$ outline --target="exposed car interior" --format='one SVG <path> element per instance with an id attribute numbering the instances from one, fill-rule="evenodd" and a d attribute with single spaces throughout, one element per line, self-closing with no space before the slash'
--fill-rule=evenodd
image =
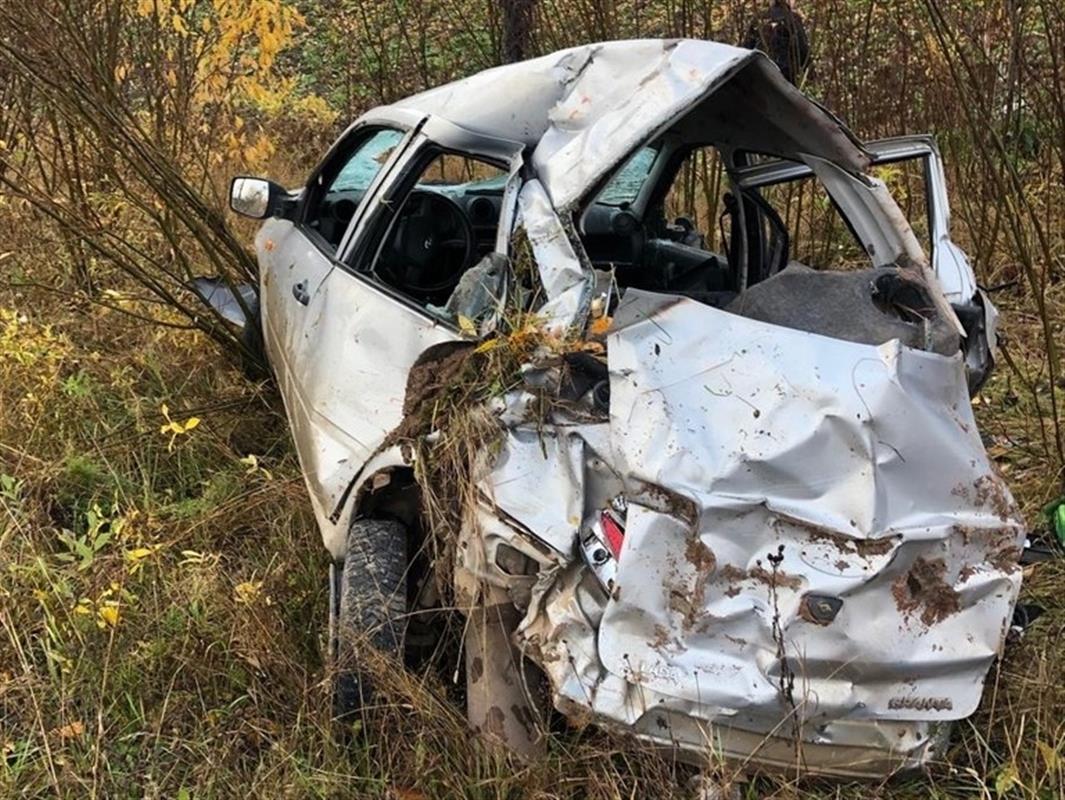
<path id="1" fill-rule="evenodd" d="M 371 184 L 405 135 L 402 131 L 380 127 L 348 144 L 349 151 L 327 160 L 325 169 L 312 182 L 303 220 L 306 229 L 316 235 L 320 242 L 332 251 L 336 251 L 354 215 Z"/>
<path id="2" fill-rule="evenodd" d="M 791 257 L 789 232 L 777 211 L 755 189 L 743 192 L 740 201 L 729 181 L 724 157 L 715 145 L 732 141 L 738 126 L 760 112 L 741 103 L 738 91 L 732 116 L 722 119 L 714 102 L 699 107 L 650 145 L 639 149 L 603 185 L 576 217 L 584 250 L 595 268 L 610 272 L 617 285 L 680 294 L 720 308 L 735 300 L 743 286 L 749 287 L 784 269 Z M 413 177 L 392 196 L 401 198 L 370 261 L 376 278 L 424 306 L 444 305 L 464 273 L 494 249 L 506 176 L 503 168 L 461 154 L 439 151 L 427 155 Z M 316 211 L 308 215 L 308 227 L 335 250 L 370 185 L 405 134 L 393 129 L 378 129 L 356 143 L 334 174 L 319 175 L 320 195 L 308 199 Z M 798 149 L 802 136 L 771 125 L 768 130 L 747 138 L 776 150 Z"/>
<path id="3" fill-rule="evenodd" d="M 437 152 L 421 170 L 414 185 L 402 201 L 383 240 L 373 271 L 379 279 L 423 304 L 439 305 L 445 303 L 464 273 L 495 247 L 506 173 L 498 166 L 457 153 Z"/>
<path id="4" fill-rule="evenodd" d="M 818 178 L 793 179 L 761 188 L 736 186 L 725 167 L 725 155 L 705 142 L 706 130 L 686 119 L 653 144 L 638 151 L 609 180 L 579 216 L 579 230 L 585 250 L 595 269 L 608 272 L 615 285 L 678 295 L 762 321 L 854 342 L 877 344 L 896 339 L 908 346 L 948 355 L 959 350 L 958 332 L 936 306 L 920 272 L 872 259 L 846 215 Z M 727 154 L 733 166 L 742 167 L 762 157 L 734 149 Z"/>
<path id="5" fill-rule="evenodd" d="M 581 223 L 582 240 L 591 262 L 599 269 L 612 270 L 618 285 L 682 294 L 721 307 L 737 296 L 739 245 L 730 234 L 737 225 L 735 197 L 727 190 L 720 158 L 713 147 L 665 148 L 659 143 L 639 150 L 587 208 Z M 462 155 L 440 151 L 427 162 L 389 224 L 372 271 L 382 281 L 424 305 L 443 306 L 465 272 L 494 249 L 506 176 L 502 168 Z M 749 226 L 762 225 L 769 252 L 748 246 L 748 261 L 757 262 L 757 276 L 748 271 L 749 283 L 783 268 L 787 258 L 787 232 L 775 211 L 754 193 L 748 200 Z M 350 189 L 326 195 L 332 205 L 357 202 Z M 706 179 L 711 173 L 718 184 L 713 195 L 705 195 Z"/>
<path id="6" fill-rule="evenodd" d="M 858 174 L 856 150 L 851 140 L 815 137 L 800 126 L 790 126 L 787 103 L 770 119 L 747 99 L 751 88 L 731 82 L 646 146 L 640 147 L 593 191 L 573 216 L 586 257 L 607 280 L 598 283 L 680 295 L 717 308 L 840 338 L 877 343 L 892 338 L 947 353 L 957 349 L 956 340 L 946 334 L 924 284 L 890 264 L 872 264 L 860 236 L 817 176 L 762 188 L 738 188 L 730 169 L 805 152 Z M 358 258 L 377 279 L 420 305 L 445 314 L 463 276 L 495 249 L 507 171 L 500 165 L 441 149 L 426 150 L 390 194 L 371 250 Z M 322 174 L 312 230 L 336 249 L 368 189 L 405 134 L 382 128 L 361 139 L 334 175 Z M 850 327 L 839 325 L 831 304 L 856 293 L 868 296 Z M 861 272 L 856 279 L 814 276 L 819 270 Z M 796 302 L 805 310 L 797 317 L 788 309 Z M 747 83 L 758 83 L 760 73 L 752 72 Z"/>
<path id="7" fill-rule="evenodd" d="M 735 195 L 730 191 L 720 154 L 711 146 L 693 146 L 665 139 L 637 152 L 584 211 L 579 228 L 585 249 L 595 268 L 612 271 L 618 286 L 680 294 L 714 306 L 724 306 L 738 295 L 743 274 L 740 247 L 743 237 L 733 235 L 741 226 Z M 761 220 L 772 223 L 770 236 L 777 243 L 775 263 L 765 263 L 760 248 L 751 246 L 762 238 L 749 235 L 746 261 L 757 268 L 748 270 L 748 284 L 786 265 L 787 235 L 775 212 L 755 196 L 747 199 L 747 213 L 753 224 Z"/>

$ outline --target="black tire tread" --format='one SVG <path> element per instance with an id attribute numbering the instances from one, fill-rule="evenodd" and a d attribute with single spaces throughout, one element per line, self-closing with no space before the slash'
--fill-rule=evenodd
<path id="1" fill-rule="evenodd" d="M 389 519 L 360 519 L 352 521 L 347 538 L 347 549 L 341 579 L 337 635 L 337 668 L 334 687 L 334 712 L 339 719 L 348 719 L 373 701 L 373 679 L 366 670 L 360 670 L 359 647 L 367 644 L 388 655 L 402 656 L 404 619 L 407 613 L 406 575 L 408 566 L 406 529 L 402 523 Z"/>

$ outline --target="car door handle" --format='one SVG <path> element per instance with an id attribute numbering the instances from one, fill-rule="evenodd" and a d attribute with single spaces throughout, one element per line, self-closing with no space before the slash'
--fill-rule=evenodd
<path id="1" fill-rule="evenodd" d="M 308 305 L 310 297 L 307 288 L 307 281 L 306 280 L 296 283 L 292 287 L 292 293 L 295 299 L 301 304 L 305 306 Z"/>

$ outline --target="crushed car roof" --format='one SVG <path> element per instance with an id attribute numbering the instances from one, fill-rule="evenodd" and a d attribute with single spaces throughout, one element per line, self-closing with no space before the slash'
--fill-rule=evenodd
<path id="1" fill-rule="evenodd" d="M 683 138 L 727 148 L 741 139 L 747 149 L 795 160 L 803 153 L 832 161 L 856 173 L 869 166 L 869 154 L 839 119 L 791 85 L 768 58 L 759 52 L 708 41 L 659 39 L 606 42 L 564 50 L 529 61 L 497 67 L 401 100 L 395 106 L 432 114 L 479 133 L 521 142 L 533 150 L 532 166 L 558 209 L 573 205 L 654 132 L 666 130 L 682 116 L 689 117 L 677 132 Z M 720 91 L 727 101 L 706 103 L 692 116 L 692 108 Z"/>

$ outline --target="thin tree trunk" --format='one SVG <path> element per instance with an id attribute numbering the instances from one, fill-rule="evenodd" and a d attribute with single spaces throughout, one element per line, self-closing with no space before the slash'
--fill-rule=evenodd
<path id="1" fill-rule="evenodd" d="M 536 0 L 502 0 L 502 28 L 501 59 L 505 64 L 528 59 L 532 54 L 532 34 Z"/>

